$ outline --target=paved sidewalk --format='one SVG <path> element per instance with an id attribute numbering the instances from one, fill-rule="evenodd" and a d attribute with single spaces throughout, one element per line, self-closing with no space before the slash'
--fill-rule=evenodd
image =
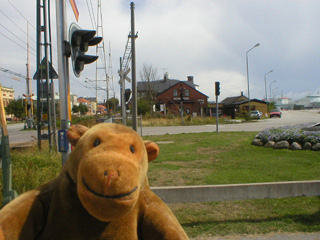
<path id="1" fill-rule="evenodd" d="M 264 235 L 250 236 L 242 237 L 244 236 L 233 236 L 227 237 L 229 236 L 223 237 L 198 237 L 190 239 L 192 240 L 320 240 L 320 232 L 316 233 L 304 233 L 306 234 L 301 233 L 273 234 Z"/>

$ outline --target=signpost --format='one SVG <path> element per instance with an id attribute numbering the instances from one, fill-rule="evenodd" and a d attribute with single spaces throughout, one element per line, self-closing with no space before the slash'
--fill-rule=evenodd
<path id="1" fill-rule="evenodd" d="M 216 131 L 218 134 L 219 130 L 219 126 L 218 128 L 219 122 L 218 107 L 218 97 L 220 94 L 220 82 L 215 82 L 215 87 L 216 103 Z"/>

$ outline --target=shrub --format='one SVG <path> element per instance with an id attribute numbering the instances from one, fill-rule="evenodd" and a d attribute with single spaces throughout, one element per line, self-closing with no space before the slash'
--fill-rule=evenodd
<path id="1" fill-rule="evenodd" d="M 278 128 L 269 128 L 259 132 L 257 138 L 258 138 L 265 143 L 269 141 L 279 142 L 277 141 L 287 140 L 289 143 L 296 142 L 303 144 L 306 142 L 309 142 L 313 144 L 320 143 L 320 131 L 307 131 L 302 129 L 308 125 L 304 125 L 300 124 L 301 125 L 287 126 L 286 126 Z"/>

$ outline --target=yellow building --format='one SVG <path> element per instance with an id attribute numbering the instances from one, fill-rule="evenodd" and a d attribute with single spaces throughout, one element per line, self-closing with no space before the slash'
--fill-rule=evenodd
<path id="1" fill-rule="evenodd" d="M 2 85 L 2 91 L 3 99 L 4 107 L 7 107 L 10 101 L 14 100 L 14 90 L 13 88 L 3 87 Z"/>

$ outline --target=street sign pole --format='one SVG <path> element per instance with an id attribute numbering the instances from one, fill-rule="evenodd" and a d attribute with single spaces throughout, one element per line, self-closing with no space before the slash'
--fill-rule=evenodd
<path id="1" fill-rule="evenodd" d="M 219 122 L 218 107 L 218 95 L 216 95 L 216 131 L 218 134 L 219 130 Z"/>
<path id="2" fill-rule="evenodd" d="M 68 99 L 69 99 L 69 93 L 70 91 L 69 78 L 68 57 L 66 55 L 67 30 L 66 23 L 67 16 L 66 11 L 66 0 L 56 0 L 56 8 L 57 30 L 57 41 L 58 61 L 59 83 L 60 107 L 61 129 L 62 131 L 66 132 L 70 126 L 69 109 L 70 107 Z M 68 150 L 62 152 L 62 165 L 66 162 L 68 155 Z M 61 134 L 63 139 L 59 139 L 59 146 L 64 144 L 67 140 L 66 139 L 66 134 Z"/>
<path id="3" fill-rule="evenodd" d="M 138 112 L 137 107 L 137 92 L 136 73 L 136 59 L 135 44 L 135 40 L 137 37 L 135 33 L 135 27 L 134 14 L 134 10 L 135 6 L 133 2 L 131 2 L 131 36 L 132 56 L 131 62 L 132 66 L 132 126 L 133 130 L 137 131 L 138 126 L 137 117 Z"/>

